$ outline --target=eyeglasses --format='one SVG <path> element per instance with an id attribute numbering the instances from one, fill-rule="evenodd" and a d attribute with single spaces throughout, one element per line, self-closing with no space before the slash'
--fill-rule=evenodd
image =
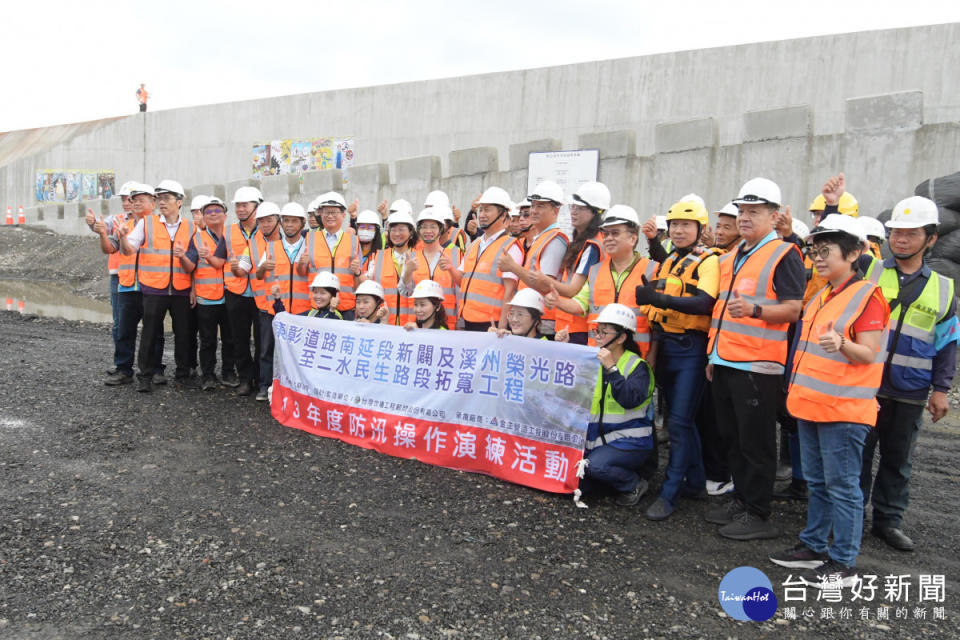
<path id="1" fill-rule="evenodd" d="M 807 253 L 811 258 L 819 256 L 822 260 L 828 258 L 831 253 L 833 249 L 833 245 L 824 245 L 818 248 L 812 247 L 807 247 Z"/>
<path id="2" fill-rule="evenodd" d="M 340 215 L 341 212 L 338 210 L 336 211 L 322 211 L 317 213 L 317 215 L 321 216 L 330 217 L 334 217 Z"/>
<path id="3" fill-rule="evenodd" d="M 599 338 L 609 336 L 616 336 L 620 333 L 615 330 L 603 330 L 596 328 L 590 331 L 590 334 L 595 338 Z"/>
<path id="4" fill-rule="evenodd" d="M 172 201 L 177 199 L 175 195 L 170 193 L 163 193 L 156 196 L 157 200 L 164 201 Z"/>
<path id="5" fill-rule="evenodd" d="M 202 211 L 203 215 L 224 214 L 225 210 L 220 207 L 216 207 L 210 206 L 212 207 L 207 207 Z"/>

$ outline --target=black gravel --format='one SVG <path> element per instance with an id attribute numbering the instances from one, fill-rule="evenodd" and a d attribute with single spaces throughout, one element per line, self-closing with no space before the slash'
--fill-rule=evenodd
<path id="1" fill-rule="evenodd" d="M 777 540 L 742 544 L 721 539 L 701 515 L 718 500 L 684 502 L 669 521 L 654 524 L 641 517 L 651 495 L 637 509 L 622 509 L 607 501 L 592 501 L 590 510 L 576 509 L 569 497 L 542 493 L 489 478 L 398 459 L 280 426 L 264 406 L 222 390 L 206 393 L 166 386 L 147 396 L 101 384 L 111 349 L 109 327 L 0 313 L 0 589 L 0 638 L 644 638 L 758 638 L 771 636 L 815 638 L 957 638 L 958 533 L 957 470 L 960 452 L 956 415 L 923 431 L 916 456 L 913 503 L 906 528 L 919 546 L 916 554 L 899 554 L 868 535 L 859 564 L 865 573 L 947 574 L 947 620 L 892 620 L 804 621 L 736 622 L 723 615 L 716 594 L 721 577 L 736 566 L 753 565 L 767 572 L 776 587 L 789 573 L 768 563 L 766 554 L 790 545 L 804 522 L 804 505 L 779 503 L 774 517 L 787 533 Z"/>

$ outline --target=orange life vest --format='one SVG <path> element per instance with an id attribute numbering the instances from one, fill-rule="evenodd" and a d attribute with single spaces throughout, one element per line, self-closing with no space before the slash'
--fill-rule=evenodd
<path id="1" fill-rule="evenodd" d="M 349 311 L 355 309 L 355 275 L 350 268 L 350 264 L 353 258 L 360 255 L 360 247 L 358 238 L 351 228 L 343 230 L 332 254 L 326 241 L 326 233 L 322 227 L 308 233 L 306 239 L 309 264 L 309 278 L 310 282 L 320 272 L 332 272 L 338 278 L 340 285 L 338 311 Z"/>
<path id="2" fill-rule="evenodd" d="M 499 324 L 504 295 L 503 279 L 497 265 L 499 258 L 516 240 L 504 231 L 499 237 L 488 243 L 481 253 L 480 248 L 481 236 L 474 240 L 465 253 L 463 275 L 460 285 L 460 317 L 469 322 L 480 323 L 494 322 Z"/>
<path id="3" fill-rule="evenodd" d="M 270 242 L 267 246 L 268 258 L 272 258 L 275 263 L 274 269 L 265 273 L 264 283 L 266 288 L 265 295 L 269 294 L 274 284 L 279 284 L 282 299 L 286 311 L 295 315 L 308 311 L 312 307 L 310 299 L 308 276 L 300 276 L 296 270 L 296 262 L 291 262 L 284 248 L 283 239 Z M 276 315 L 271 303 L 266 311 L 272 315 Z"/>
<path id="4" fill-rule="evenodd" d="M 221 300 L 224 296 L 224 277 L 225 265 L 215 269 L 206 259 L 198 256 L 198 261 L 193 273 L 195 292 L 198 297 L 211 301 Z M 195 232 L 194 241 L 197 250 L 202 245 L 208 249 L 212 256 L 216 250 L 217 244 L 208 230 Z"/>
<path id="5" fill-rule="evenodd" d="M 385 302 L 389 312 L 385 324 L 402 326 L 409 322 L 415 321 L 412 298 L 401 296 L 399 290 L 400 274 L 397 270 L 394 260 L 394 248 L 388 248 L 377 253 L 375 268 L 375 280 L 380 283 L 384 290 Z"/>
<path id="6" fill-rule="evenodd" d="M 562 237 L 565 241 L 569 242 L 569 240 L 563 232 L 558 228 L 554 228 L 543 232 L 532 242 L 524 260 L 524 267 L 529 270 L 536 268 L 537 272 L 541 270 L 541 260 L 543 251 L 550 242 L 558 236 Z M 553 321 L 556 317 L 556 309 L 545 309 L 542 320 L 549 321 Z M 521 280 L 518 283 L 518 291 L 529 287 Z"/>
<path id="7" fill-rule="evenodd" d="M 229 260 L 234 257 L 239 257 L 251 245 L 240 223 L 231 223 L 227 228 L 225 241 L 228 264 L 224 264 L 224 282 L 226 289 L 237 295 L 242 295 L 246 290 L 251 280 L 255 275 L 255 264 L 253 270 L 245 276 L 239 277 L 235 276 L 229 266 Z M 251 252 L 251 259 L 254 263 L 258 258 Z M 251 238 L 257 233 L 255 226 Z"/>
<path id="8" fill-rule="evenodd" d="M 682 297 L 691 297 L 697 295 L 699 279 L 699 267 L 706 259 L 719 253 L 716 249 L 700 247 L 689 252 L 681 259 L 676 251 L 671 252 L 664 263 L 660 267 L 657 277 L 654 281 L 656 290 L 669 296 Z M 664 332 L 677 334 L 692 331 L 708 332 L 711 321 L 710 315 L 698 315 L 683 313 L 673 309 L 661 309 L 650 305 L 649 310 L 649 322 L 658 324 Z"/>
<path id="9" fill-rule="evenodd" d="M 783 374 L 788 348 L 787 334 L 789 323 L 771 323 L 761 318 L 744 317 L 734 318 L 726 310 L 735 290 L 747 302 L 760 305 L 774 305 L 778 303 L 774 287 L 774 273 L 777 266 L 790 251 L 800 251 L 794 244 L 775 239 L 760 247 L 747 257 L 739 269 L 734 274 L 734 263 L 740 252 L 732 250 L 719 258 L 720 284 L 718 297 L 714 306 L 708 340 L 708 353 L 712 353 L 715 346 L 717 355 L 726 361 L 751 363 L 750 370 L 758 373 L 769 374 Z"/>
<path id="10" fill-rule="evenodd" d="M 587 319 L 588 326 L 594 326 L 602 308 L 611 303 L 620 303 L 633 309 L 637 319 L 637 326 L 634 337 L 643 357 L 647 356 L 650 350 L 650 330 L 646 313 L 647 307 L 637 305 L 635 295 L 636 287 L 642 284 L 642 277 L 646 277 L 648 281 L 654 278 L 660 264 L 647 258 L 643 258 L 636 254 L 634 262 L 629 268 L 618 289 L 613 274 L 612 260 L 610 256 L 592 266 L 588 276 L 590 295 L 590 303 Z M 589 346 L 597 346 L 595 341 L 591 335 L 588 340 Z"/>
<path id="11" fill-rule="evenodd" d="M 582 333 L 589 331 L 589 325 L 587 319 L 582 316 L 576 316 L 556 308 L 555 313 L 556 323 L 555 327 L 557 332 L 565 329 L 570 333 Z M 581 261 L 585 252 L 591 247 L 596 247 L 599 252 L 600 262 L 606 257 L 600 242 L 596 239 L 587 240 L 574 261 L 571 269 L 565 269 L 561 280 L 565 283 L 569 283 L 576 274 L 576 269 Z"/>
<path id="12" fill-rule="evenodd" d="M 144 218 L 144 242 L 139 251 L 139 262 L 137 268 L 138 278 L 141 285 L 154 288 L 183 291 L 191 287 L 191 275 L 183 269 L 179 258 L 173 257 L 173 247 L 178 242 L 185 250 L 193 233 L 193 223 L 182 215 L 173 241 L 169 236 L 161 215 L 153 214 Z"/>
<path id="13" fill-rule="evenodd" d="M 447 325 L 449 329 L 455 329 L 457 318 L 457 288 L 449 272 L 436 267 L 431 272 L 429 261 L 423 251 L 418 248 L 417 253 L 418 268 L 413 272 L 413 284 L 429 279 L 435 281 L 442 287 L 444 294 L 443 304 L 446 314 Z M 458 266 L 460 261 L 460 251 L 453 243 L 442 251 L 454 266 Z"/>
<path id="14" fill-rule="evenodd" d="M 878 410 L 876 395 L 882 380 L 884 364 L 884 348 L 887 343 L 888 327 L 885 327 L 879 348 L 871 364 L 852 363 L 840 352 L 828 353 L 819 345 L 819 338 L 832 321 L 835 330 L 849 341 L 854 341 L 853 325 L 863 312 L 878 287 L 871 282 L 860 280 L 848 285 L 828 300 L 828 290 L 824 289 L 805 306 L 799 339 L 793 358 L 792 372 L 787 397 L 787 410 L 796 418 L 812 422 L 849 422 L 875 426 Z"/>

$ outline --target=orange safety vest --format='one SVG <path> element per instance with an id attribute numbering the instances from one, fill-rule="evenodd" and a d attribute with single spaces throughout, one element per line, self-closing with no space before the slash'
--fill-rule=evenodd
<path id="1" fill-rule="evenodd" d="M 734 272 L 734 263 L 740 252 L 732 250 L 720 257 L 720 294 L 714 306 L 708 340 L 708 353 L 712 353 L 715 347 L 718 356 L 726 361 L 751 363 L 750 370 L 757 373 L 770 374 L 783 374 L 788 348 L 787 334 L 789 323 L 770 323 L 766 320 L 749 317 L 733 318 L 726 310 L 735 289 L 744 300 L 753 304 L 766 305 L 778 304 L 773 281 L 775 269 L 782 259 L 791 251 L 800 251 L 794 244 L 775 239 L 760 247 L 747 257 L 738 271 Z"/>
<path id="2" fill-rule="evenodd" d="M 649 353 L 651 345 L 650 331 L 645 306 L 638 306 L 635 297 L 636 287 L 642 284 L 642 277 L 646 277 L 648 281 L 655 277 L 660 264 L 648 258 L 643 258 L 636 254 L 634 263 L 628 268 L 628 272 L 618 288 L 613 275 L 612 258 L 608 256 L 591 267 L 588 277 L 590 296 L 590 303 L 587 319 L 588 326 L 594 326 L 601 310 L 608 304 L 618 303 L 631 307 L 637 317 L 637 326 L 634 337 L 641 351 L 641 356 L 645 358 Z M 589 346 L 597 346 L 595 341 L 591 335 L 588 340 Z"/>
<path id="3" fill-rule="evenodd" d="M 397 271 L 393 256 L 394 252 L 393 248 L 388 248 L 377 253 L 375 268 L 375 280 L 380 283 L 384 290 L 385 302 L 389 312 L 385 324 L 402 326 L 409 322 L 415 321 L 412 298 L 401 296 L 399 291 L 400 273 Z"/>
<path id="4" fill-rule="evenodd" d="M 139 262 L 137 268 L 138 278 L 141 285 L 158 289 L 168 289 L 168 293 L 174 290 L 182 291 L 190 288 L 192 276 L 183 269 L 179 259 L 173 256 L 174 243 L 180 243 L 185 250 L 193 233 L 193 223 L 182 216 L 173 240 L 169 236 L 168 231 L 160 215 L 152 214 L 144 218 L 144 242 L 139 251 Z"/>
<path id="5" fill-rule="evenodd" d="M 224 279 L 225 265 L 215 269 L 206 259 L 198 256 L 198 261 L 193 273 L 195 292 L 197 296 L 209 301 L 218 301 L 224 297 Z M 202 245 L 206 247 L 212 255 L 216 250 L 217 244 L 209 230 L 198 231 L 194 234 L 194 242 L 197 249 Z"/>
<path id="6" fill-rule="evenodd" d="M 355 282 L 356 276 L 350 268 L 350 264 L 353 258 L 360 255 L 360 247 L 358 238 L 352 229 L 343 230 L 332 254 L 326 241 L 325 231 L 321 227 L 309 233 L 306 240 L 309 265 L 309 278 L 311 282 L 317 273 L 326 271 L 334 273 L 340 282 L 338 311 L 349 311 L 355 309 Z"/>
<path id="7" fill-rule="evenodd" d="M 437 267 L 430 271 L 429 261 L 422 250 L 418 248 L 418 267 L 413 273 L 413 281 L 415 285 L 424 280 L 434 280 L 442 287 L 444 294 L 443 305 L 445 309 L 448 328 L 452 330 L 456 328 L 457 312 L 457 288 L 450 273 Z M 460 253 L 455 244 L 441 250 L 448 258 L 454 266 L 458 266 L 460 261 Z"/>
<path id="8" fill-rule="evenodd" d="M 465 253 L 463 275 L 460 286 L 460 315 L 465 321 L 477 323 L 490 322 L 499 323 L 504 295 L 504 289 L 502 275 L 497 266 L 499 257 L 517 241 L 504 231 L 501 236 L 490 242 L 481 253 L 480 248 L 481 236 L 474 240 Z"/>
<path id="9" fill-rule="evenodd" d="M 884 365 L 884 353 L 889 327 L 884 327 L 884 333 L 873 362 L 869 364 L 852 363 L 840 352 L 828 353 L 819 344 L 819 338 L 831 321 L 835 330 L 849 341 L 854 341 L 853 324 L 861 315 L 878 287 L 871 282 L 860 280 L 848 285 L 830 299 L 826 287 L 805 306 L 798 343 L 793 358 L 792 373 L 787 396 L 787 409 L 795 418 L 817 423 L 836 422 L 849 422 L 875 426 L 878 410 L 876 396 L 882 380 Z"/>
<path id="10" fill-rule="evenodd" d="M 122 251 L 118 250 L 112 253 L 108 254 L 108 272 L 113 273 L 119 271 L 120 258 L 122 257 Z M 114 228 L 114 232 L 117 224 L 122 224 L 126 222 L 124 218 L 127 214 L 118 214 L 113 217 L 112 225 Z M 130 217 L 133 218 L 132 214 Z"/>
<path id="11" fill-rule="evenodd" d="M 455 227 L 456 233 L 452 239 L 452 242 L 450 246 L 456 246 L 460 252 L 462 254 L 470 243 L 469 235 L 468 235 L 463 228 Z"/>
<path id="12" fill-rule="evenodd" d="M 814 266 L 810 257 L 804 254 L 804 266 L 807 282 L 803 297 L 803 303 L 806 304 L 820 291 L 830 283 L 824 277 L 819 275 Z"/>
<path id="13" fill-rule="evenodd" d="M 269 293 L 274 284 L 279 284 L 282 298 L 286 312 L 296 315 L 308 311 L 312 307 L 310 299 L 308 276 L 300 276 L 296 270 L 296 262 L 291 262 L 284 248 L 282 239 L 270 242 L 267 246 L 268 258 L 272 258 L 276 265 L 274 269 L 266 273 L 264 279 L 265 289 L 264 298 Z M 276 315 L 272 303 L 268 303 L 267 314 Z"/>
<path id="14" fill-rule="evenodd" d="M 719 253 L 716 249 L 700 247 L 700 253 L 695 249 L 687 254 L 681 259 L 676 251 L 672 252 L 661 266 L 654 284 L 657 291 L 666 295 L 678 297 L 692 297 L 697 295 L 699 279 L 699 267 L 706 259 Z M 682 313 L 672 309 L 663 309 L 653 306 L 649 308 L 649 322 L 658 324 L 664 332 L 678 334 L 693 330 L 708 333 L 711 321 L 710 315 L 697 315 Z"/>
<path id="15" fill-rule="evenodd" d="M 525 257 L 524 263 L 524 267 L 529 270 L 535 268 L 540 271 L 542 253 L 545 248 L 552 240 L 558 236 L 562 237 L 565 241 L 570 242 L 567 237 L 559 228 L 555 228 L 548 231 L 542 232 L 531 245 Z M 556 317 L 556 309 L 545 309 L 542 320 L 549 321 L 553 321 Z M 521 280 L 518 281 L 518 291 L 529 287 Z"/>
<path id="16" fill-rule="evenodd" d="M 251 280 L 255 275 L 255 264 L 253 272 L 241 277 L 235 276 L 229 266 L 229 262 L 231 258 L 240 256 L 250 245 L 250 241 L 239 223 L 232 223 L 227 227 L 225 243 L 227 252 L 227 262 L 224 266 L 223 272 L 224 276 L 224 283 L 228 291 L 241 296 L 246 290 Z M 255 263 L 258 258 L 251 253 L 251 261 Z M 251 238 L 258 233 L 255 226 Z"/>
<path id="17" fill-rule="evenodd" d="M 266 240 L 262 233 L 258 229 L 249 239 L 249 244 L 250 256 L 253 266 L 249 275 L 249 283 L 258 309 L 267 313 L 273 313 L 273 306 L 271 302 L 267 297 L 268 291 L 265 280 L 257 278 L 256 273 L 257 268 L 256 264 L 259 260 L 262 253 L 270 250 L 270 241 Z"/>
<path id="18" fill-rule="evenodd" d="M 565 329 L 570 333 L 583 333 L 589 331 L 589 325 L 587 319 L 582 316 L 575 316 L 559 309 L 555 310 L 556 323 L 555 327 L 557 332 Z M 576 274 L 576 269 L 583 257 L 583 254 L 592 246 L 598 249 L 601 262 L 605 257 L 605 253 L 599 241 L 595 239 L 588 239 L 577 256 L 573 263 L 573 268 L 569 270 L 564 270 L 563 277 L 563 283 L 569 283 Z"/>
<path id="19" fill-rule="evenodd" d="M 139 259 L 139 251 L 129 256 L 124 255 L 120 249 L 112 255 L 118 255 L 117 266 L 119 278 L 119 284 L 125 287 L 133 287 L 138 283 L 137 272 L 137 267 Z M 125 225 L 128 233 L 134 229 L 137 221 L 135 216 L 132 216 L 121 224 Z"/>

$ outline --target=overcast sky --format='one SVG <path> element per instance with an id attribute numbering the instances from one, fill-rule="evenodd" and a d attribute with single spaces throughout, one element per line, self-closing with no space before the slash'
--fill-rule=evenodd
<path id="1" fill-rule="evenodd" d="M 289 0 L 216 2 L 173 0 L 150 2 L 30 0 L 5 5 L 0 40 L 5 56 L 0 107 L 0 131 L 125 115 L 137 111 L 134 93 L 142 81 L 151 94 L 150 111 L 287 94 L 535 67 L 797 37 L 960 21 L 960 0 L 931 0 L 854 2 L 811 0 L 793 3 L 748 0 L 706 1 L 587 0 L 571 1 L 475 0 L 471 2 L 420 0 L 343 0 L 335 2 Z"/>

